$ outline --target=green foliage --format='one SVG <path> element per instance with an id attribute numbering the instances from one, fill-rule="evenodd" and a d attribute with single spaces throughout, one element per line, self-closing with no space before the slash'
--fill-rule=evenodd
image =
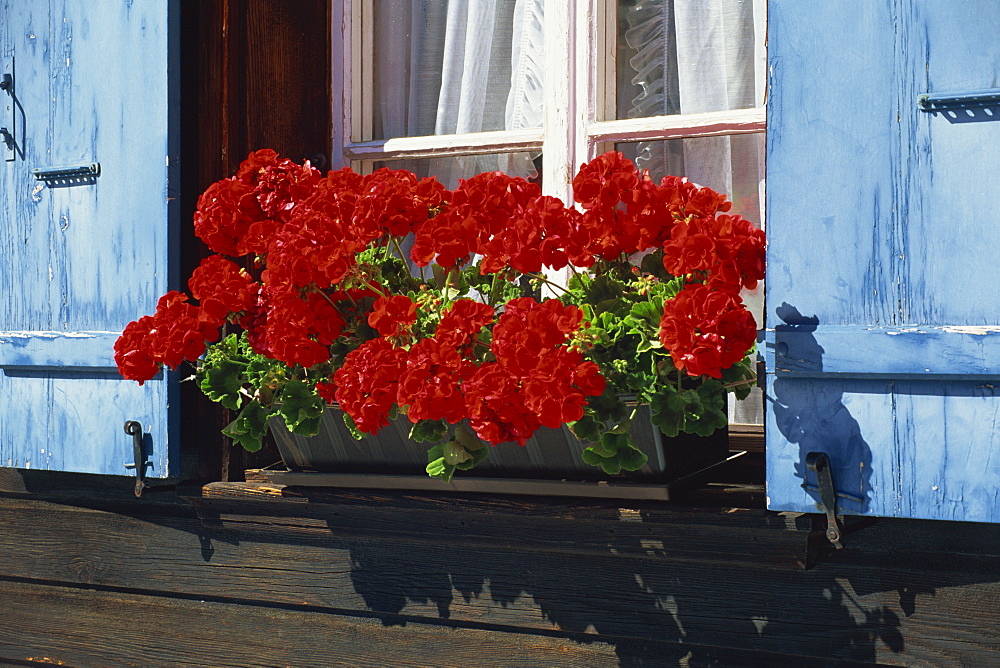
<path id="1" fill-rule="evenodd" d="M 723 370 L 722 377 L 723 384 L 729 388 L 737 399 L 741 400 L 746 398 L 750 393 L 757 380 L 757 374 L 756 365 L 754 360 L 753 349 L 742 361 L 728 369 Z"/>
<path id="2" fill-rule="evenodd" d="M 351 435 L 354 439 L 360 441 L 365 437 L 365 433 L 359 430 L 353 418 L 345 412 L 341 411 L 342 420 Z"/>
<path id="3" fill-rule="evenodd" d="M 279 412 L 291 432 L 305 436 L 312 436 L 318 433 L 320 420 L 325 408 L 325 403 L 316 393 L 314 385 L 297 380 L 288 382 L 281 392 Z"/>
<path id="4" fill-rule="evenodd" d="M 251 402 L 246 405 L 237 418 L 223 429 L 222 433 L 230 437 L 234 442 L 250 452 L 260 450 L 264 436 L 267 430 L 267 420 L 274 413 L 256 402 Z"/>
<path id="5" fill-rule="evenodd" d="M 450 482 L 456 470 L 469 470 L 487 458 L 490 450 L 465 424 L 456 425 L 452 439 L 428 449 L 428 463 L 426 470 L 429 476 Z"/>
<path id="6" fill-rule="evenodd" d="M 681 389 L 676 386 L 665 385 L 659 389 L 650 402 L 651 422 L 660 429 L 663 434 L 669 437 L 677 436 L 681 431 L 707 437 L 729 422 L 725 410 L 725 388 L 720 381 L 713 379 L 706 379 L 691 389 Z"/>
<path id="7" fill-rule="evenodd" d="M 435 442 L 439 441 L 445 437 L 448 431 L 447 423 L 442 420 L 419 420 L 411 429 L 409 436 L 412 440 L 419 442 Z"/>
<path id="8" fill-rule="evenodd" d="M 244 373 L 246 365 L 230 359 L 222 358 L 203 368 L 203 372 L 199 378 L 199 386 L 204 394 L 212 401 L 220 403 L 226 408 L 234 410 L 239 408 L 243 402 L 243 397 L 241 393 L 245 379 Z"/>
<path id="9" fill-rule="evenodd" d="M 599 440 L 585 449 L 582 454 L 583 460 L 587 463 L 601 468 L 605 473 L 614 475 L 619 473 L 623 470 L 630 471 L 638 470 L 648 459 L 646 455 L 636 448 L 628 431 L 621 433 L 610 431 L 603 434 Z"/>

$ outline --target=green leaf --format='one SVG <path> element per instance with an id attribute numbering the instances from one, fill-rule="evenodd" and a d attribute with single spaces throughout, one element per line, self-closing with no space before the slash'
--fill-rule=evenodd
<path id="1" fill-rule="evenodd" d="M 687 414 L 683 431 L 701 436 L 708 436 L 726 425 L 728 421 L 725 409 L 725 389 L 720 381 L 712 379 L 704 381 L 696 390 L 688 392 L 688 396 L 695 398 L 694 404 Z"/>
<path id="2" fill-rule="evenodd" d="M 605 457 L 599 454 L 592 449 L 588 447 L 581 453 L 581 457 L 585 463 L 596 467 L 600 467 L 606 472 L 610 473 L 604 465 L 611 461 L 612 457 Z"/>
<path id="3" fill-rule="evenodd" d="M 650 401 L 651 423 L 660 429 L 661 433 L 669 437 L 677 436 L 684 426 L 687 404 L 675 385 L 662 385 Z"/>
<path id="4" fill-rule="evenodd" d="M 642 301 L 632 305 L 627 322 L 633 327 L 637 329 L 644 328 L 648 330 L 658 331 L 660 320 L 662 316 L 662 305 L 658 308 L 654 302 L 648 301 Z"/>
<path id="5" fill-rule="evenodd" d="M 318 395 L 314 385 L 301 381 L 294 380 L 288 382 L 282 390 L 279 411 L 290 431 L 294 433 L 306 436 L 312 436 L 317 434 L 319 430 L 320 419 L 325 408 L 325 403 Z"/>
<path id="6" fill-rule="evenodd" d="M 653 275 L 662 280 L 667 280 L 670 276 L 663 266 L 663 254 L 662 249 L 658 249 L 648 254 L 643 257 L 640 266 L 640 270 L 645 273 Z"/>
<path id="7" fill-rule="evenodd" d="M 412 427 L 409 435 L 410 439 L 419 442 L 437 442 L 444 438 L 448 430 L 447 424 L 442 420 L 421 420 L 416 423 Z"/>
<path id="8" fill-rule="evenodd" d="M 243 402 L 243 397 L 240 392 L 244 381 L 242 373 L 246 366 L 224 358 L 211 365 L 206 365 L 203 369 L 199 383 L 201 390 L 210 400 L 220 403 L 226 408 L 234 410 L 239 408 Z"/>
<path id="9" fill-rule="evenodd" d="M 618 438 L 623 435 L 609 433 L 605 433 L 594 443 L 590 445 L 587 449 L 605 459 L 613 458 L 617 455 L 618 449 Z"/>
<path id="10" fill-rule="evenodd" d="M 480 449 L 471 451 L 471 459 L 456 465 L 456 468 L 460 470 L 469 470 L 473 468 L 488 457 L 491 448 L 481 447 Z"/>
<path id="11" fill-rule="evenodd" d="M 460 444 L 468 451 L 476 451 L 485 447 L 485 443 L 474 433 L 466 423 L 461 423 L 456 426 L 455 433 L 455 440 Z"/>
<path id="12" fill-rule="evenodd" d="M 596 277 L 585 289 L 587 301 L 596 305 L 595 312 L 601 312 L 621 302 L 626 290 L 623 284 L 614 280 L 605 274 Z"/>
<path id="13" fill-rule="evenodd" d="M 456 467 L 448 464 L 445 459 L 443 445 L 438 445 L 428 449 L 428 462 L 426 471 L 430 477 L 437 478 L 445 482 L 450 482 L 454 474 Z"/>
<path id="14" fill-rule="evenodd" d="M 342 421 L 354 439 L 359 441 L 365 438 L 366 434 L 358 428 L 353 418 L 347 412 L 341 412 Z"/>
<path id="15" fill-rule="evenodd" d="M 599 440 L 604 430 L 604 425 L 592 416 L 586 414 L 578 421 L 569 423 L 569 427 L 576 438 L 582 441 L 593 443 Z"/>
<path id="16" fill-rule="evenodd" d="M 450 440 L 442 444 L 442 450 L 445 461 L 449 465 L 456 466 L 473 458 L 472 456 L 461 444 L 454 440 Z"/>
<path id="17" fill-rule="evenodd" d="M 722 382 L 727 385 L 732 385 L 731 390 L 737 399 L 745 399 L 750 393 L 757 380 L 757 375 L 756 366 L 753 354 L 748 354 L 743 360 L 729 368 L 722 371 Z"/>
<path id="18" fill-rule="evenodd" d="M 222 433 L 230 437 L 236 443 L 252 453 L 261 449 L 263 438 L 267 430 L 267 420 L 274 412 L 266 409 L 258 402 L 252 401 L 246 405 L 237 418 L 223 429 Z"/>
<path id="19" fill-rule="evenodd" d="M 685 277 L 681 276 L 661 283 L 657 292 L 664 300 L 676 297 L 684 287 L 686 283 Z"/>
<path id="20" fill-rule="evenodd" d="M 618 474 L 623 470 L 638 470 L 647 460 L 647 456 L 635 447 L 630 434 L 626 431 L 622 433 L 607 432 L 601 437 L 600 442 L 592 445 L 582 452 L 582 459 L 587 463 L 599 467 L 606 473 L 610 475 Z"/>
<path id="21" fill-rule="evenodd" d="M 647 455 L 640 450 L 634 447 L 630 447 L 619 452 L 619 461 L 622 469 L 629 471 L 634 471 L 640 469 L 648 460 Z"/>

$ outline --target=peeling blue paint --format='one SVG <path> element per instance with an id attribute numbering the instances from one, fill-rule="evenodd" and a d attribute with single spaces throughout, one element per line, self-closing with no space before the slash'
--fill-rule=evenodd
<path id="1" fill-rule="evenodd" d="M 856 477 L 854 472 L 868 466 L 863 514 L 999 522 L 1000 457 L 993 456 L 1000 405 L 994 386 L 1000 387 L 1000 277 L 997 267 L 1000 227 L 993 221 L 1000 184 L 1000 109 L 954 116 L 920 111 L 915 100 L 919 94 L 991 89 L 1000 79 L 994 32 L 1000 23 L 1000 2 L 981 0 L 952 3 L 900 0 L 811 3 L 771 0 L 769 57 L 773 65 L 769 89 L 794 104 L 770 104 L 768 149 L 768 325 L 771 330 L 767 428 L 769 508 L 811 512 L 817 499 L 803 488 L 802 459 L 811 446 L 827 452 L 836 475 Z M 825 424 L 838 438 L 804 436 L 803 423 Z M 809 326 L 788 327 L 790 311 L 812 314 Z M 803 218 L 815 215 L 821 225 L 803 225 Z"/>
<path id="2" fill-rule="evenodd" d="M 176 406 L 176 380 L 171 373 L 142 386 L 121 379 L 114 368 L 112 344 L 126 323 L 154 309 L 158 296 L 170 288 L 164 280 L 178 259 L 167 254 L 176 233 L 176 205 L 161 196 L 168 187 L 163 161 L 164 146 L 175 146 L 170 105 L 176 98 L 176 1 L 137 4 L 127 12 L 124 1 L 92 2 L 58 0 L 51 2 L 0 2 L 0 54 L 13 54 L 17 68 L 16 94 L 23 111 L 24 158 L 0 164 L 0 228 L 6 233 L 0 243 L 0 281 L 6 296 L 0 303 L 0 403 L 5 406 L 0 434 L 0 462 L 73 471 L 126 475 L 132 446 L 121 424 L 135 418 L 150 428 L 156 454 L 154 475 L 177 474 Z M 30 174 L 34 168 L 100 162 L 102 174 L 90 184 L 56 188 L 45 187 Z"/>

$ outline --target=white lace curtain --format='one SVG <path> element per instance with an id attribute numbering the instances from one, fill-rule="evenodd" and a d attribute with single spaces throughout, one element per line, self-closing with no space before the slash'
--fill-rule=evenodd
<path id="1" fill-rule="evenodd" d="M 763 106 L 766 77 L 766 0 L 622 0 L 619 10 L 628 56 L 626 67 L 619 59 L 619 80 L 631 94 L 618 102 L 619 116 L 638 117 L 743 109 Z M 726 193 L 733 200 L 736 211 L 758 224 L 764 224 L 764 142 L 761 134 L 669 141 L 645 142 L 634 145 L 636 165 L 658 175 L 671 174 L 687 176 L 691 181 Z M 747 401 L 730 403 L 730 422 L 757 424 L 763 423 L 763 408 L 759 390 L 755 389 Z M 761 323 L 763 312 L 763 290 L 745 293 L 743 298 Z"/>
<path id="2" fill-rule="evenodd" d="M 375 134 L 376 138 L 470 133 L 540 127 L 542 122 L 543 84 L 543 0 L 376 0 L 374 95 L 376 103 Z M 528 154 L 506 154 L 495 156 L 434 160 L 430 166 L 441 181 L 453 186 L 455 178 L 498 169 L 526 177 L 535 174 Z"/>
<path id="3" fill-rule="evenodd" d="M 624 37 L 633 54 L 628 61 L 627 78 L 638 93 L 628 99 L 627 117 L 640 117 L 742 109 L 763 106 L 766 54 L 763 37 L 766 29 L 766 0 L 638 0 L 633 3 L 624 3 L 621 9 L 626 28 Z M 685 175 L 694 182 L 731 194 L 751 183 L 763 185 L 763 155 L 749 156 L 746 151 L 756 147 L 734 145 L 746 142 L 744 137 L 714 137 L 677 143 L 656 142 L 640 144 L 636 157 L 637 164 L 655 173 Z"/>

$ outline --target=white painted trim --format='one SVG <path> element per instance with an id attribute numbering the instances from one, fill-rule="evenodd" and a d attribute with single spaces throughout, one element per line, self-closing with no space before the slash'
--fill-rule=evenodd
<path id="1" fill-rule="evenodd" d="M 544 32 L 545 48 L 544 135 L 542 167 L 542 186 L 544 194 L 557 197 L 566 202 L 572 202 L 572 191 L 571 182 L 576 170 L 574 151 L 578 126 L 576 86 L 577 78 L 576 44 L 577 24 L 574 19 L 577 15 L 578 0 L 559 0 L 546 2 Z M 579 0 L 579 4 L 582 8 L 590 0 Z"/>
<path id="2" fill-rule="evenodd" d="M 763 107 L 737 110 L 619 120 L 596 123 L 588 127 L 588 138 L 593 143 L 604 141 L 634 141 L 743 134 L 764 132 L 766 128 L 766 116 Z"/>
<path id="3" fill-rule="evenodd" d="M 439 135 L 412 137 L 403 137 L 346 144 L 344 148 L 345 154 L 350 160 L 371 160 L 419 157 L 436 157 L 452 155 L 468 155 L 535 150 L 540 150 L 543 145 L 543 130 L 539 128 L 509 131 L 499 131 L 453 135 Z"/>

